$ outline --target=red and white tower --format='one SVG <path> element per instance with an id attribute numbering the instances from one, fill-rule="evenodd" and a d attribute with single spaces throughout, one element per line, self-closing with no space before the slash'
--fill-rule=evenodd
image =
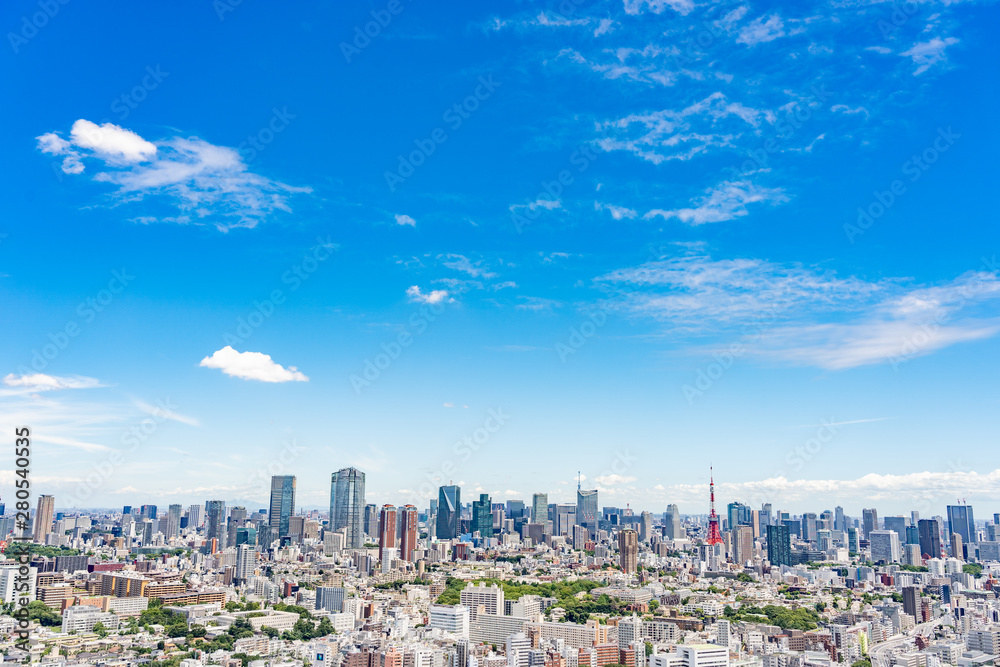
<path id="1" fill-rule="evenodd" d="M 714 484 L 714 471 L 710 467 L 710 510 L 707 541 L 709 545 L 723 544 L 724 540 L 721 534 L 718 516 L 715 509 Z"/>

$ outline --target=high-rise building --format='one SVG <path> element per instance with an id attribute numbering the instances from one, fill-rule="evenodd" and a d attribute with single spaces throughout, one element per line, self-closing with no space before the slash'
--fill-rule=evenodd
<path id="1" fill-rule="evenodd" d="M 201 527 L 204 522 L 204 507 L 201 505 L 191 505 L 188 510 L 188 527 L 196 529 Z"/>
<path id="2" fill-rule="evenodd" d="M 246 582 L 254 572 L 257 560 L 257 554 L 253 546 L 249 544 L 243 544 L 237 547 L 235 569 L 233 575 L 233 579 L 234 583 L 239 584 Z"/>
<path id="3" fill-rule="evenodd" d="M 395 549 L 397 546 L 397 537 L 398 513 L 397 508 L 390 504 L 386 504 L 381 508 L 378 529 L 379 561 L 383 563 L 386 549 Z"/>
<path id="4" fill-rule="evenodd" d="M 928 558 L 940 558 L 942 554 L 941 543 L 941 527 L 938 521 L 934 519 L 919 519 L 918 524 L 919 542 L 922 554 Z"/>
<path id="5" fill-rule="evenodd" d="M 818 534 L 817 515 L 814 513 L 806 513 L 802 515 L 801 526 L 801 538 L 807 541 L 814 542 L 818 542 Z"/>
<path id="6" fill-rule="evenodd" d="M 652 536 L 653 530 L 653 514 L 647 511 L 643 511 L 640 516 L 639 529 L 639 539 L 644 542 L 649 542 Z"/>
<path id="7" fill-rule="evenodd" d="M 443 540 L 454 539 L 459 536 L 460 517 L 461 507 L 460 488 L 455 485 L 448 485 L 439 487 L 438 507 L 436 529 L 436 537 Z"/>
<path id="8" fill-rule="evenodd" d="M 315 609 L 322 610 L 334 613 L 339 613 L 343 612 L 343 608 L 346 597 L 346 589 L 342 587 L 317 587 L 316 594 Z"/>
<path id="9" fill-rule="evenodd" d="M 907 525 L 905 531 L 905 543 L 909 545 L 920 545 L 919 534 L 919 530 L 917 525 Z"/>
<path id="10" fill-rule="evenodd" d="M 732 530 L 733 554 L 733 559 L 736 564 L 743 566 L 754 559 L 754 532 L 752 526 L 738 525 Z"/>
<path id="11" fill-rule="evenodd" d="M 872 508 L 873 509 L 862 509 L 862 535 L 864 539 L 868 540 L 871 532 L 879 529 L 879 524 L 877 510 Z"/>
<path id="12" fill-rule="evenodd" d="M 906 517 L 902 516 L 888 516 L 883 518 L 883 525 L 885 530 L 892 530 L 896 532 L 901 542 L 905 542 L 906 536 Z"/>
<path id="13" fill-rule="evenodd" d="M 364 508 L 363 530 L 366 535 L 377 536 L 378 524 L 380 513 L 378 507 L 374 504 L 366 504 Z"/>
<path id="14" fill-rule="evenodd" d="M 590 532 L 592 536 L 596 535 L 598 511 L 598 489 L 588 490 L 578 489 L 577 494 L 576 523 L 586 527 Z"/>
<path id="15" fill-rule="evenodd" d="M 401 537 L 400 542 L 400 559 L 411 562 L 413 561 L 413 553 L 417 546 L 419 534 L 418 522 L 419 518 L 417 509 L 413 504 L 409 504 L 399 509 L 400 533 Z"/>
<path id="16" fill-rule="evenodd" d="M 125 505 L 127 506 L 123 506 L 123 513 L 122 511 L 123 516 L 126 515 L 130 515 L 132 512 L 132 506 L 131 506 Z"/>
<path id="17" fill-rule="evenodd" d="M 834 530 L 843 532 L 847 529 L 846 520 L 846 516 L 843 507 L 837 506 L 834 510 Z"/>
<path id="18" fill-rule="evenodd" d="M 663 518 L 665 527 L 665 533 L 667 538 L 673 540 L 680 539 L 684 536 L 681 533 L 681 521 L 679 509 L 676 504 L 669 504 Z"/>
<path id="19" fill-rule="evenodd" d="M 226 511 L 225 502 L 221 500 L 211 500 L 206 502 L 206 529 L 205 533 L 207 541 L 216 540 L 216 549 L 220 551 L 224 550 L 226 546 L 227 533 L 226 526 Z"/>
<path id="20" fill-rule="evenodd" d="M 961 560 L 965 560 L 965 554 L 963 546 L 964 544 L 962 537 L 959 533 L 952 533 L 950 538 L 951 556 Z"/>
<path id="21" fill-rule="evenodd" d="M 947 508 L 947 517 L 949 534 L 957 534 L 961 536 L 963 544 L 970 544 L 978 541 L 976 531 L 972 506 L 968 505 L 949 505 Z"/>
<path id="22" fill-rule="evenodd" d="M 282 537 L 289 535 L 289 518 L 294 514 L 296 483 L 296 477 L 292 475 L 278 475 L 272 476 L 268 517 L 268 524 L 275 536 Z"/>
<path id="23" fill-rule="evenodd" d="M 889 530 L 873 530 L 869 535 L 871 558 L 873 562 L 898 563 L 901 559 L 901 548 L 899 536 L 895 531 Z"/>
<path id="24" fill-rule="evenodd" d="M 355 468 L 348 467 L 332 473 L 331 482 L 330 526 L 331 531 L 346 530 L 345 548 L 351 549 L 363 548 L 364 541 L 365 474 Z"/>
<path id="25" fill-rule="evenodd" d="M 167 521 L 167 527 L 166 538 L 174 538 L 179 535 L 181 523 L 182 507 L 180 504 L 172 504 L 168 506 Z"/>
<path id="26" fill-rule="evenodd" d="M 751 520 L 750 507 L 740 502 L 730 502 L 727 507 L 727 514 L 728 526 L 730 530 L 739 525 L 751 525 Z"/>
<path id="27" fill-rule="evenodd" d="M 493 537 L 493 526 L 492 503 L 488 494 L 480 494 L 479 500 L 472 501 L 472 513 L 470 530 L 474 535 L 477 531 L 482 538 L 489 538 Z"/>
<path id="28" fill-rule="evenodd" d="M 767 547 L 768 559 L 772 566 L 784 565 L 791 566 L 791 553 L 790 530 L 787 525 L 771 525 L 767 526 Z"/>
<path id="29" fill-rule="evenodd" d="M 50 495 L 40 495 L 38 499 L 32 536 L 34 541 L 41 544 L 45 544 L 49 533 L 51 532 L 54 510 L 54 496 Z"/>
<path id="30" fill-rule="evenodd" d="M 847 540 L 849 553 L 854 554 L 860 554 L 860 544 L 859 529 L 855 527 L 851 526 L 847 528 Z"/>
<path id="31" fill-rule="evenodd" d="M 920 588 L 915 586 L 907 586 L 903 588 L 903 603 L 904 613 L 911 615 L 919 623 L 923 621 L 920 606 Z"/>
<path id="32" fill-rule="evenodd" d="M 235 546 L 237 533 L 238 529 L 245 527 L 247 518 L 247 509 L 243 506 L 235 506 L 230 509 L 227 525 L 227 533 L 226 546 Z"/>
<path id="33" fill-rule="evenodd" d="M 619 533 L 619 553 L 620 565 L 624 573 L 631 574 L 636 572 L 638 563 L 638 535 L 636 531 L 631 529 L 622 529 Z"/>
<path id="34" fill-rule="evenodd" d="M 546 528 L 548 524 L 548 496 L 544 493 L 535 493 L 532 497 L 532 515 L 531 519 L 533 523 L 540 524 Z"/>
<path id="35" fill-rule="evenodd" d="M 145 519 L 156 520 L 158 517 L 158 509 L 156 505 L 142 505 L 140 513 L 140 519 Z"/>

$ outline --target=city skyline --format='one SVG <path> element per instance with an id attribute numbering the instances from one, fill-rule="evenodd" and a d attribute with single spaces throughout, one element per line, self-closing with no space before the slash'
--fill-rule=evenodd
<path id="1" fill-rule="evenodd" d="M 2 182 L 8 208 L 0 227 L 0 306 L 5 317 L 0 352 L 0 432 L 28 424 L 35 435 L 34 487 L 70 506 L 115 506 L 144 493 L 163 506 L 209 498 L 266 503 L 272 471 L 295 475 L 302 504 L 325 505 L 324 475 L 350 466 L 367 472 L 370 498 L 399 504 L 453 479 L 467 495 L 528 499 L 537 491 L 570 503 L 578 476 L 616 505 L 699 507 L 709 464 L 718 470 L 720 501 L 772 495 L 804 508 L 879 502 L 890 513 L 923 502 L 1000 502 L 1000 467 L 995 460 L 1000 348 L 1000 239 L 992 197 L 1000 139 L 990 113 L 1000 99 L 994 75 L 996 12 L 979 2 L 920 2 L 898 23 L 891 3 L 702 4 L 598 0 L 586 3 L 406 8 L 359 47 L 373 8 L 322 4 L 289 14 L 244 3 L 220 14 L 210 3 L 160 13 L 139 4 L 110 19 L 102 12 L 63 12 L 36 29 L 34 4 L 7 4 L 0 18 L 12 37 L 0 68 L 25 102 L 5 108 L 0 148 L 20 165 Z M 13 497 L 13 472 L 0 467 L 0 497 Z M 146 26 L 143 33 L 118 30 L 118 21 Z"/>

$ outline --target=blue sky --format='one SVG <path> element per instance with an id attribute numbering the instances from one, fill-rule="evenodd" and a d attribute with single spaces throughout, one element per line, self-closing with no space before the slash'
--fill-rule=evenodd
<path id="1" fill-rule="evenodd" d="M 3 108 L 6 212 L 0 225 L 0 428 L 29 424 L 36 431 L 33 472 L 37 491 L 55 493 L 60 508 L 203 501 L 212 497 L 261 505 L 271 473 L 297 474 L 300 505 L 327 505 L 330 472 L 352 464 L 366 471 L 369 502 L 427 502 L 426 489 L 448 479 L 501 500 L 547 491 L 552 501 L 570 500 L 579 470 L 603 504 L 661 511 L 672 501 L 689 513 L 704 510 L 709 465 L 714 463 L 720 501 L 765 502 L 792 512 L 875 505 L 885 514 L 917 509 L 934 515 L 959 496 L 991 513 L 1000 505 L 1000 472 L 996 460 L 1000 234 L 992 204 L 997 167 L 996 5 L 972 2 L 869 3 L 519 2 L 487 7 L 440 7 L 407 2 L 311 3 L 291 9 L 219 0 L 170 8 L 18 2 L 3 5 L 3 75 L 11 94 Z M 12 474 L 0 472 L 0 495 L 11 498 Z"/>

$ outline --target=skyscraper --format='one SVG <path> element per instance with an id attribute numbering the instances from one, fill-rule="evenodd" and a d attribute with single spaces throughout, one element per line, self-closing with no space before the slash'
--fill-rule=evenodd
<path id="1" fill-rule="evenodd" d="M 664 515 L 664 521 L 666 536 L 669 540 L 681 539 L 681 525 L 679 507 L 675 504 L 669 504 Z"/>
<path id="2" fill-rule="evenodd" d="M 363 530 L 365 535 L 377 536 L 378 528 L 378 524 L 380 513 L 376 504 L 365 504 L 363 518 Z"/>
<path id="3" fill-rule="evenodd" d="M 889 530 L 873 530 L 869 535 L 871 555 L 872 561 L 876 563 L 883 562 L 888 564 L 900 562 L 901 558 L 901 548 L 899 536 L 895 531 Z"/>
<path id="4" fill-rule="evenodd" d="M 182 507 L 180 504 L 172 504 L 168 506 L 167 521 L 167 532 L 166 537 L 169 538 L 178 537 L 181 523 Z"/>
<path id="5" fill-rule="evenodd" d="M 790 530 L 787 525 L 771 525 L 767 526 L 767 546 L 768 560 L 773 566 L 784 565 L 791 566 L 791 553 Z"/>
<path id="6" fill-rule="evenodd" d="M 378 529 L 379 561 L 383 563 L 386 549 L 395 549 L 397 546 L 397 537 L 398 513 L 397 508 L 390 504 L 386 504 L 381 508 Z"/>
<path id="7" fill-rule="evenodd" d="M 739 525 L 732 530 L 733 550 L 733 559 L 736 564 L 743 566 L 753 560 L 754 552 L 754 540 L 753 529 L 751 526 Z"/>
<path id="8" fill-rule="evenodd" d="M 834 511 L 834 530 L 843 532 L 847 529 L 846 518 L 843 507 L 837 506 Z"/>
<path id="9" fill-rule="evenodd" d="M 598 489 L 586 490 L 578 489 L 577 498 L 576 523 L 586 527 L 590 532 L 592 536 L 596 535 L 598 508 Z"/>
<path id="10" fill-rule="evenodd" d="M 221 500 L 211 500 L 206 502 L 206 529 L 205 533 L 207 542 L 216 539 L 216 549 L 221 552 L 226 546 L 227 535 L 226 524 L 226 513 L 225 502 Z"/>
<path id="11" fill-rule="evenodd" d="M 493 524 L 492 505 L 491 500 L 488 494 L 480 494 L 479 501 L 474 500 L 472 504 L 472 516 L 470 529 L 472 533 L 479 532 L 481 537 L 485 538 L 489 538 L 493 537 Z"/>
<path id="12" fill-rule="evenodd" d="M 346 529 L 345 548 L 351 549 L 361 548 L 364 544 L 364 531 L 363 527 L 365 502 L 365 474 L 355 468 L 344 468 L 332 474 L 331 483 L 330 529 L 335 531 Z"/>
<path id="13" fill-rule="evenodd" d="M 272 534 L 278 537 L 286 537 L 289 533 L 289 519 L 294 513 L 296 482 L 296 477 L 291 475 L 272 476 L 268 520 L 268 524 L 272 531 Z"/>
<path id="14" fill-rule="evenodd" d="M 941 558 L 941 525 L 934 519 L 920 519 L 917 523 L 917 531 L 920 535 L 920 550 L 923 555 L 929 558 Z"/>
<path id="15" fill-rule="evenodd" d="M 653 526 L 653 517 L 651 513 L 647 511 L 643 511 L 640 516 L 640 527 L 639 538 L 644 542 L 649 542 L 652 536 Z"/>
<path id="16" fill-rule="evenodd" d="M 50 495 L 40 495 L 38 499 L 32 536 L 34 541 L 41 544 L 45 544 L 48 535 L 51 531 L 54 511 L 54 496 Z"/>
<path id="17" fill-rule="evenodd" d="M 400 535 L 400 558 L 409 562 L 413 562 L 413 553 L 417 546 L 419 536 L 418 519 L 418 509 L 413 505 L 409 504 L 399 509 L 399 520 L 401 524 Z"/>
<path id="18" fill-rule="evenodd" d="M 249 544 L 242 544 L 237 549 L 235 568 L 233 577 L 234 583 L 239 584 L 244 582 L 253 574 L 257 559 L 257 554 L 253 546 Z"/>
<path id="19" fill-rule="evenodd" d="M 949 505 L 947 508 L 947 515 L 949 535 L 958 533 L 962 538 L 962 544 L 976 543 L 977 539 L 972 505 Z"/>
<path id="20" fill-rule="evenodd" d="M 438 509 L 437 513 L 436 534 L 437 539 L 456 539 L 459 534 L 461 503 L 459 486 L 454 485 L 448 485 L 439 487 Z"/>
<path id="21" fill-rule="evenodd" d="M 227 525 L 227 531 L 226 546 L 235 546 L 238 529 L 245 527 L 247 516 L 247 511 L 245 506 L 235 506 L 230 509 Z"/>
<path id="22" fill-rule="evenodd" d="M 532 522 L 546 526 L 548 522 L 548 496 L 544 493 L 534 493 L 532 499 Z"/>
<path id="23" fill-rule="evenodd" d="M 901 542 L 905 542 L 906 536 L 906 518 L 903 516 L 886 516 L 883 520 L 884 529 L 896 532 L 899 537 Z"/>
<path id="24" fill-rule="evenodd" d="M 877 510 L 873 509 L 862 509 L 862 535 L 865 540 L 870 539 L 869 536 L 871 532 L 879 529 L 879 524 Z"/>
<path id="25" fill-rule="evenodd" d="M 631 529 L 624 529 L 619 532 L 619 551 L 620 565 L 624 573 L 629 574 L 635 573 L 637 569 L 638 559 L 638 535 L 636 531 Z"/>

